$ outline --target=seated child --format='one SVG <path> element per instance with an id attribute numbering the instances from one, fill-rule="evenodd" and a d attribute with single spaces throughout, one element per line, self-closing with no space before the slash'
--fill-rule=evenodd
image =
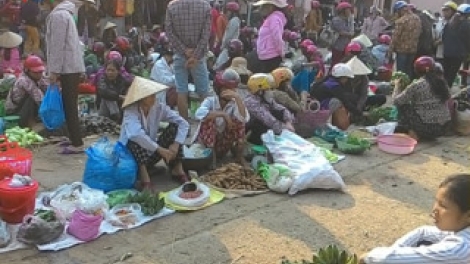
<path id="1" fill-rule="evenodd" d="M 410 232 L 399 239 L 395 243 L 389 247 L 378 247 L 363 255 L 360 259 L 361 264 L 409 263 L 432 264 L 442 263 L 448 264 L 452 263 L 459 264 L 465 264 L 470 263 L 470 174 L 456 174 L 448 177 L 441 183 L 437 192 L 431 216 L 434 220 L 435 226 L 428 225 L 420 227 Z"/>
<path id="2" fill-rule="evenodd" d="M 387 57 L 387 54 L 389 50 L 389 46 L 391 41 L 391 37 L 385 34 L 380 36 L 378 40 L 379 44 L 373 47 L 372 49 L 372 53 L 374 57 L 378 60 L 378 64 L 381 66 L 391 66 L 388 64 L 390 64 Z"/>
<path id="3" fill-rule="evenodd" d="M 216 157 L 222 157 L 230 150 L 234 149 L 235 159 L 248 169 L 249 167 L 244 158 L 243 154 L 245 146 L 245 123 L 247 123 L 250 117 L 248 112 L 241 98 L 235 89 L 239 86 L 240 79 L 239 75 L 232 69 L 228 69 L 218 74 L 214 83 L 214 89 L 215 95 L 205 99 L 197 110 L 195 114 L 196 119 L 200 121 L 195 140 L 197 140 L 206 146 L 213 149 L 214 166 L 216 166 Z"/>
<path id="4" fill-rule="evenodd" d="M 273 91 L 274 99 L 276 102 L 284 106 L 294 115 L 301 111 L 302 111 L 302 107 L 300 103 L 300 98 L 298 94 L 293 90 L 290 84 L 292 79 L 294 76 L 292 71 L 289 68 L 281 67 L 272 72 L 276 85 L 277 89 Z"/>
<path id="5" fill-rule="evenodd" d="M 246 128 L 250 135 L 248 138 L 248 142 L 257 145 L 263 145 L 261 135 L 271 129 L 276 134 L 280 134 L 284 128 L 291 131 L 295 131 L 293 125 L 294 117 L 288 109 L 281 105 L 275 102 L 273 92 L 272 90 L 276 87 L 274 77 L 270 74 L 259 73 L 251 76 L 248 82 L 248 88 L 251 94 L 245 98 L 245 105 L 247 108 L 251 118 Z"/>
<path id="6" fill-rule="evenodd" d="M 7 115 L 16 115 L 20 117 L 19 123 L 20 127 L 27 127 L 32 128 L 37 121 L 38 111 L 44 96 L 48 83 L 43 74 L 45 70 L 45 65 L 41 58 L 31 55 L 26 58 L 24 65 L 24 72 L 19 77 L 9 92 L 5 104 L 5 108 Z"/>
<path id="7" fill-rule="evenodd" d="M 125 98 L 125 96 L 130 85 L 130 83 L 126 81 L 119 72 L 120 65 L 114 60 L 109 60 L 105 65 L 106 73 L 99 78 L 97 89 L 97 93 L 100 98 L 99 111 L 99 115 L 107 117 L 117 122 L 121 122 L 122 112 L 121 105 Z"/>

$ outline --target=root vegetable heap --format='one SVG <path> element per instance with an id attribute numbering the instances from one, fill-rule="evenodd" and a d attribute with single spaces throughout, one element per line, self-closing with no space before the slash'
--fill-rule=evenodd
<path id="1" fill-rule="evenodd" d="M 254 172 L 245 168 L 238 164 L 234 163 L 230 163 L 206 174 L 203 178 L 204 181 L 216 187 L 226 189 L 234 189 L 241 190 L 256 191 L 267 190 L 267 186 L 265 181 L 258 175 Z"/>

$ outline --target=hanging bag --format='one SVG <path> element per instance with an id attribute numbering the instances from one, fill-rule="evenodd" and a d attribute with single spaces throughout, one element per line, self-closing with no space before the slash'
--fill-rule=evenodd
<path id="1" fill-rule="evenodd" d="M 59 129 L 64 124 L 65 120 L 65 116 L 62 99 L 61 93 L 59 87 L 56 85 L 49 85 L 45 95 L 39 109 L 39 115 L 44 125 L 47 129 L 52 130 Z"/>

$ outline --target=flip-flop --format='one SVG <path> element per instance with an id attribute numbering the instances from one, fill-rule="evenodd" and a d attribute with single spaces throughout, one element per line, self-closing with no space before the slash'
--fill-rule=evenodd
<path id="1" fill-rule="evenodd" d="M 57 143 L 56 142 L 56 146 L 63 147 L 67 147 L 71 145 L 72 144 L 71 141 L 67 140 L 62 140 L 64 141 L 61 141 Z"/>
<path id="2" fill-rule="evenodd" d="M 84 150 L 75 150 L 71 149 L 68 147 L 63 147 L 61 151 L 59 151 L 59 154 L 67 155 L 80 154 L 84 153 Z"/>

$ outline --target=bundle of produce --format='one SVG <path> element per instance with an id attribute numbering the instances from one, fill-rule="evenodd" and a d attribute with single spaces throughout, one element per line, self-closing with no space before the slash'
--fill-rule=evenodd
<path id="1" fill-rule="evenodd" d="M 27 147 L 32 145 L 32 144 L 44 142 L 44 138 L 40 136 L 40 135 L 28 128 L 21 128 L 17 126 L 12 128 L 5 130 L 5 134 L 10 142 L 18 142 L 18 144 L 22 147 Z"/>
<path id="2" fill-rule="evenodd" d="M 247 169 L 240 165 L 235 163 L 231 163 L 226 165 L 212 171 L 203 176 L 203 180 L 213 186 L 224 189 L 235 190 L 260 191 L 268 189 L 267 185 L 264 179 L 257 174 L 251 170 Z"/>
<path id="3" fill-rule="evenodd" d="M 164 198 L 160 198 L 160 197 L 158 193 L 152 193 L 148 191 L 145 191 L 141 193 L 137 193 L 133 195 L 130 195 L 127 201 L 127 203 L 131 203 L 129 204 L 135 203 L 140 205 L 141 207 L 142 213 L 146 216 L 151 216 L 155 215 L 159 212 L 164 208 L 165 204 Z"/>
<path id="4" fill-rule="evenodd" d="M 336 138 L 336 142 L 339 150 L 344 153 L 347 154 L 361 154 L 365 152 L 365 150 L 370 149 L 370 143 L 368 140 L 361 138 L 349 135 L 347 137 L 341 138 Z"/>
<path id="5" fill-rule="evenodd" d="M 317 254 L 313 256 L 311 261 L 307 260 L 297 261 L 283 260 L 280 264 L 358 264 L 359 260 L 356 254 L 351 254 L 345 251 L 340 251 L 337 246 L 331 245 L 325 248 L 321 248 Z"/>
<path id="6" fill-rule="evenodd" d="M 397 117 L 396 107 L 392 107 L 388 106 L 390 107 L 378 107 L 373 109 L 369 111 L 369 115 L 366 118 L 366 125 L 375 125 L 381 121 L 381 120 L 388 121 L 396 121 Z"/>
<path id="7" fill-rule="evenodd" d="M 23 222 L 20 226 L 18 231 L 17 236 L 18 241 L 28 244 L 40 245 L 49 243 L 59 238 L 63 233 L 65 229 L 65 219 L 59 216 L 54 210 L 46 209 L 40 209 L 35 212 L 34 215 L 30 215 L 26 216 Z"/>
<path id="8" fill-rule="evenodd" d="M 398 72 L 394 72 L 392 76 L 391 83 L 396 84 L 394 85 L 399 85 L 399 89 L 402 90 L 406 88 L 411 82 L 411 81 L 408 75 L 407 74 L 400 71 L 396 71 Z"/>
<path id="9" fill-rule="evenodd" d="M 87 136 L 94 135 L 100 135 L 106 133 L 113 135 L 120 135 L 120 125 L 110 119 L 106 117 L 100 116 L 89 115 L 81 117 L 80 121 L 81 125 L 82 133 Z"/>

